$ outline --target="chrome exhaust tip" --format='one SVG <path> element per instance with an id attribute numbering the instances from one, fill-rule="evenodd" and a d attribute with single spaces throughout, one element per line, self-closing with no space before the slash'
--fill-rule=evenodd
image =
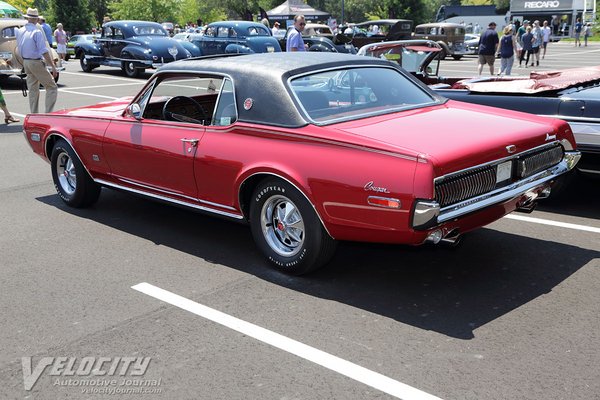
<path id="1" fill-rule="evenodd" d="M 462 241 L 463 235 L 460 234 L 458 229 L 453 229 L 455 230 L 450 231 L 445 237 L 441 239 L 440 243 L 450 247 L 457 247 Z"/>

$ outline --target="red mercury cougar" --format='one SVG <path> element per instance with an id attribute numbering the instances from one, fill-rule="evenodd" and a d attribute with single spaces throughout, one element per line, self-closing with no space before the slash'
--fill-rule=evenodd
<path id="1" fill-rule="evenodd" d="M 259 248 L 276 268 L 291 274 L 304 274 L 329 262 L 339 240 L 378 242 L 418 245 L 429 242 L 455 241 L 463 234 L 492 222 L 515 210 L 531 210 L 537 200 L 548 196 L 554 180 L 574 167 L 580 156 L 568 123 L 521 113 L 447 100 L 428 89 L 397 65 L 381 59 L 326 53 L 275 53 L 186 60 L 170 63 L 155 73 L 136 97 L 48 114 L 28 115 L 23 132 L 34 152 L 49 161 L 57 193 L 71 207 L 85 207 L 97 202 L 102 188 L 116 188 L 248 223 Z"/>

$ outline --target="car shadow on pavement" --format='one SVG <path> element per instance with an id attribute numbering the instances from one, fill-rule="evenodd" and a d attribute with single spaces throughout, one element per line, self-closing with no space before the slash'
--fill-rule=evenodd
<path id="1" fill-rule="evenodd" d="M 94 207 L 82 210 L 67 207 L 56 195 L 38 197 L 39 201 L 73 215 L 90 220 L 202 259 L 247 273 L 269 282 L 313 296 L 349 305 L 422 329 L 434 331 L 455 338 L 467 340 L 474 337 L 474 330 L 547 293 L 592 260 L 600 257 L 600 252 L 588 250 L 572 245 L 511 234 L 484 228 L 471 233 L 460 247 L 454 249 L 431 246 L 414 247 L 342 242 L 334 258 L 329 265 L 307 276 L 292 277 L 271 269 L 254 244 L 249 228 L 245 225 L 218 219 L 111 190 L 103 189 L 100 200 Z"/>
<path id="2" fill-rule="evenodd" d="M 600 198 L 600 178 L 595 176 L 588 176 L 580 174 L 573 174 L 573 178 L 569 182 L 562 192 L 557 196 L 551 196 L 550 198 L 539 203 L 539 210 L 560 214 L 586 218 L 592 218 L 600 221 L 600 207 L 598 207 L 598 202 Z"/>

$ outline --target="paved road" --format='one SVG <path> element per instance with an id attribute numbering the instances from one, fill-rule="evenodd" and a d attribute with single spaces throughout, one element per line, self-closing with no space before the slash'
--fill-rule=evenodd
<path id="1" fill-rule="evenodd" d="M 83 393 L 81 385 L 88 377 L 54 375 L 48 366 L 30 392 L 24 389 L 22 357 L 33 357 L 32 370 L 43 357 L 77 357 L 75 368 L 87 357 L 151 357 L 144 379 L 156 381 L 159 392 L 135 397 L 175 399 L 375 399 L 394 398 L 389 392 L 407 385 L 443 399 L 600 399 L 600 307 L 597 296 L 600 285 L 600 182 L 578 178 L 564 197 L 545 204 L 532 214 L 514 214 L 469 235 L 458 249 L 342 243 L 331 265 L 307 277 L 289 277 L 270 270 L 255 247 L 247 227 L 105 189 L 95 207 L 83 210 L 68 209 L 55 194 L 47 164 L 32 153 L 20 134 L 21 126 L 0 126 L 0 284 L 0 398 L 100 398 L 109 396 Z M 133 94 L 144 84 L 144 79 L 125 79 L 117 70 L 101 69 L 91 74 L 80 73 L 77 63 L 70 62 L 60 81 L 59 107 L 73 107 Z M 224 316 L 205 309 L 198 315 L 130 288 L 144 282 L 284 336 L 268 344 L 270 332 L 244 330 L 240 321 L 227 328 Z M 10 108 L 23 116 L 28 109 L 18 90 L 17 80 L 2 84 Z M 474 73 L 474 60 L 444 61 L 444 73 Z M 577 56 L 577 64 L 597 57 L 600 49 L 592 47 Z M 575 50 L 559 44 L 551 48 L 558 64 L 567 58 L 557 52 Z M 294 355 L 286 337 L 310 346 Z M 337 356 L 335 373 L 327 355 L 319 353 L 309 362 L 313 349 Z M 101 383 L 110 379 L 96 376 Z"/>

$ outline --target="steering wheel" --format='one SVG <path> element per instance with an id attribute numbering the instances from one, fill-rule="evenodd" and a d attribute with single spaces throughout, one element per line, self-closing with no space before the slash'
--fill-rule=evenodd
<path id="1" fill-rule="evenodd" d="M 207 113 L 202 105 L 192 98 L 185 96 L 174 96 L 165 102 L 162 110 L 163 118 L 164 120 L 196 123 L 201 124 L 207 119 Z M 177 113 L 169 110 L 169 106 L 179 107 L 186 113 Z M 184 107 L 189 104 L 194 108 L 194 112 L 188 115 Z"/>

